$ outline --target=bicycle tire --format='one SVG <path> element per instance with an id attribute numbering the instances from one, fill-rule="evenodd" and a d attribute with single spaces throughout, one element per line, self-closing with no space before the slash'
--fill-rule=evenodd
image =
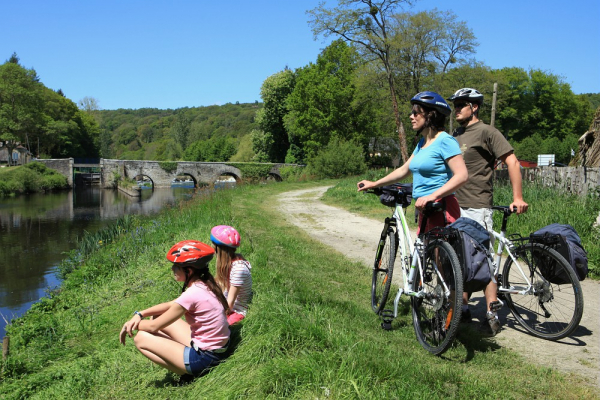
<path id="1" fill-rule="evenodd" d="M 425 297 L 412 297 L 412 304 L 413 324 L 416 336 L 421 346 L 434 355 L 441 355 L 450 347 L 457 333 L 462 311 L 463 273 L 457 255 L 450 244 L 441 240 L 435 240 L 426 247 L 425 260 L 423 267 L 423 278 L 418 270 L 412 284 L 412 288 L 414 292 L 425 291 Z M 434 266 L 438 259 L 438 269 L 443 275 L 443 279 L 447 287 L 451 289 L 450 296 L 445 297 L 443 286 L 439 276 L 435 273 Z"/>
<path id="2" fill-rule="evenodd" d="M 392 227 L 388 227 L 387 232 L 383 234 L 378 247 L 374 264 L 372 276 L 371 297 L 371 303 L 373 311 L 379 315 L 383 310 L 387 301 L 391 287 L 394 265 L 398 240 L 396 236 L 396 232 Z"/>
<path id="3" fill-rule="evenodd" d="M 549 340 L 558 340 L 571 334 L 578 326 L 583 313 L 584 302 L 581 285 L 575 273 L 566 260 L 555 250 L 538 242 L 518 246 L 514 253 L 524 271 L 534 286 L 535 294 L 525 295 L 505 293 L 507 304 L 513 315 L 522 327 L 534 336 Z M 506 288 L 513 286 L 527 287 L 527 285 L 518 269 L 513 267 L 513 260 L 509 257 L 504 264 L 502 276 L 502 285 Z"/>

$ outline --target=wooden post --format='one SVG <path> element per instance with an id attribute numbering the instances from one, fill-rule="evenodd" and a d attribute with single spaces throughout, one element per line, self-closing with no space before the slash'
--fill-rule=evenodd
<path id="1" fill-rule="evenodd" d="M 496 104 L 497 92 L 497 83 L 494 83 L 493 88 L 492 111 L 491 109 L 491 119 L 490 126 L 494 127 L 495 121 Z"/>
<path id="2" fill-rule="evenodd" d="M 9 338 L 8 336 L 4 336 L 3 338 L 2 345 L 2 360 L 5 361 L 9 354 Z"/>

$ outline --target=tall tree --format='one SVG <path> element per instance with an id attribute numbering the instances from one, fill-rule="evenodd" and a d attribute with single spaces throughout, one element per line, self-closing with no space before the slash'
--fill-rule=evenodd
<path id="1" fill-rule="evenodd" d="M 30 134 L 38 130 L 42 120 L 42 110 L 43 104 L 40 94 L 41 86 L 35 70 L 24 68 L 18 64 L 18 58 L 13 54 L 14 61 L 8 61 L 0 66 L 0 140 L 4 141 L 10 155 L 19 143 L 27 144 Z"/>
<path id="2" fill-rule="evenodd" d="M 259 129 L 253 132 L 253 148 L 256 155 L 262 161 L 266 161 L 265 158 L 272 162 L 283 162 L 290 144 L 287 131 L 284 125 L 284 117 L 287 113 L 286 100 L 289 95 L 292 91 L 295 85 L 295 74 L 286 67 L 284 70 L 270 76 L 263 82 L 260 93 L 264 103 L 263 108 L 259 109 L 256 114 L 256 122 Z"/>
<path id="3" fill-rule="evenodd" d="M 391 44 L 390 39 L 390 19 L 397 9 L 406 5 L 412 5 L 413 0 L 338 0 L 338 7 L 326 8 L 323 3 L 307 13 L 313 18 L 309 21 L 315 36 L 323 35 L 327 37 L 331 35 L 335 35 L 355 44 L 371 57 L 375 58 L 381 62 L 385 72 L 401 148 L 402 161 L 408 160 L 408 153 L 405 134 L 399 111 L 393 72 L 390 57 Z"/>
<path id="4" fill-rule="evenodd" d="M 333 138 L 343 141 L 355 140 L 366 147 L 368 136 L 376 136 L 374 118 L 369 113 L 369 103 L 356 101 L 355 74 L 361 58 L 353 47 L 338 39 L 330 44 L 318 57 L 315 64 L 311 63 L 307 66 L 296 71 L 296 83 L 294 89 L 287 99 L 288 113 L 285 120 L 291 144 L 295 145 L 305 153 L 307 158 L 311 158 Z M 302 152 L 297 151 L 292 160 L 288 152 L 287 160 L 297 162 L 305 162 Z"/>
<path id="5" fill-rule="evenodd" d="M 403 89 L 397 94 L 402 101 L 408 101 L 413 94 L 420 92 L 427 86 L 430 90 L 441 91 L 441 80 L 449 70 L 451 65 L 460 65 L 466 62 L 465 57 L 473 54 L 477 45 L 474 35 L 464 21 L 458 21 L 456 15 L 449 11 L 433 10 L 416 13 L 408 12 L 393 15 L 391 29 L 393 33 L 390 41 L 391 45 L 391 63 L 398 82 L 398 87 Z"/>

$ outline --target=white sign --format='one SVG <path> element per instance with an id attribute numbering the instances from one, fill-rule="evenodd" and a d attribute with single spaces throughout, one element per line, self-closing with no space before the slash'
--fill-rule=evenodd
<path id="1" fill-rule="evenodd" d="M 537 163 L 538 167 L 544 166 L 548 166 L 554 164 L 555 160 L 555 154 L 539 154 L 538 156 Z"/>

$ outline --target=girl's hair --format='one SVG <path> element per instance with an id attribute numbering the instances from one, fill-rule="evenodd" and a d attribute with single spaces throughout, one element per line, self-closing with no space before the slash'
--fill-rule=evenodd
<path id="1" fill-rule="evenodd" d="M 228 289 L 230 285 L 230 275 L 231 271 L 232 261 L 237 258 L 241 258 L 241 255 L 235 253 L 235 249 L 230 247 L 218 245 L 215 244 L 216 254 L 217 258 L 216 265 L 216 281 L 220 287 L 224 290 Z"/>
<path id="2" fill-rule="evenodd" d="M 200 269 L 187 266 L 181 265 L 185 273 L 186 277 L 186 281 L 183 288 L 182 293 L 186 289 L 188 284 L 190 281 L 199 280 L 203 282 L 208 288 L 217 298 L 224 308 L 226 314 L 229 310 L 229 306 L 227 300 L 224 296 L 221 288 L 216 282 L 214 278 L 210 272 L 207 263 L 205 268 L 200 268 Z"/>
<path id="3" fill-rule="evenodd" d="M 425 124 L 423 125 L 427 128 L 432 128 L 438 131 L 443 131 L 445 128 L 446 116 L 437 110 L 432 108 L 426 107 L 419 104 L 413 104 L 412 110 L 423 114 L 425 119 Z"/>

